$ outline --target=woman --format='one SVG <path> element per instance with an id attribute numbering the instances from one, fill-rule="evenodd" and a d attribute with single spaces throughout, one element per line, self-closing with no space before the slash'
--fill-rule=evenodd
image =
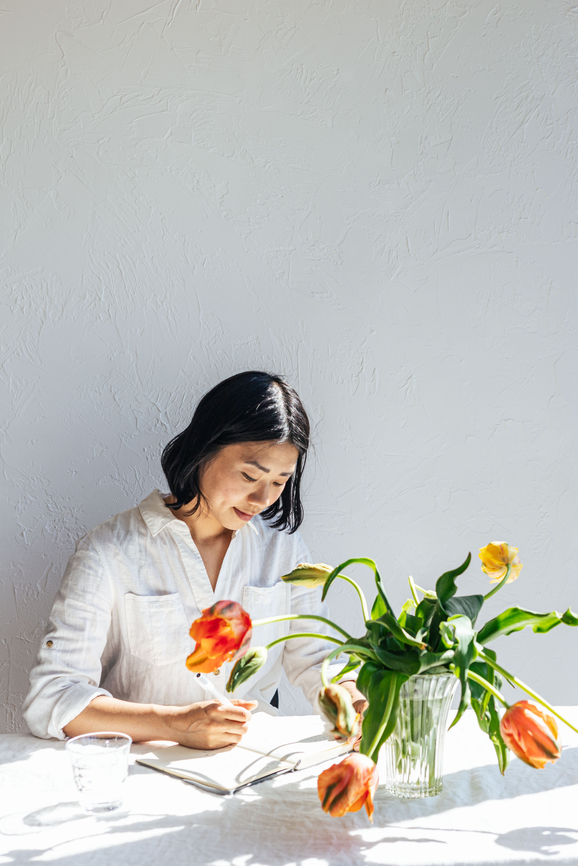
<path id="1" fill-rule="evenodd" d="M 162 454 L 162 465 L 170 492 L 166 497 L 156 490 L 137 506 L 110 519 L 82 538 L 67 567 L 31 679 L 23 715 L 36 736 L 63 738 L 98 730 L 127 732 L 134 740 L 174 740 L 191 747 L 213 749 L 239 742 L 246 729 L 257 700 L 271 701 L 283 670 L 315 706 L 319 685 L 319 667 L 331 646 L 322 640 L 296 639 L 276 645 L 260 673 L 239 688 L 233 710 L 209 699 L 184 662 L 192 647 L 187 631 L 200 612 L 222 598 L 239 602 L 254 620 L 285 613 L 324 613 L 319 591 L 287 585 L 279 577 L 310 557 L 297 531 L 303 517 L 299 488 L 309 443 L 309 421 L 297 393 L 280 377 L 260 372 L 244 372 L 221 382 L 201 399 L 189 427 L 171 441 Z M 300 625 L 286 622 L 255 628 L 254 643 L 262 645 Z M 227 664 L 211 675 L 218 690 L 224 690 L 232 664 Z M 360 707 L 364 698 L 355 688 L 354 675 L 344 684 Z"/>

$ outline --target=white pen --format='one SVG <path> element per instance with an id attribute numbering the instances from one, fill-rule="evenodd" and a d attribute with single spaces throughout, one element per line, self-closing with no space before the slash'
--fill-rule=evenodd
<path id="1" fill-rule="evenodd" d="M 196 676 L 200 683 L 206 691 L 210 692 L 214 698 L 218 700 L 222 705 L 231 708 L 235 708 L 231 701 L 220 692 L 215 687 L 203 673 L 197 673 Z"/>

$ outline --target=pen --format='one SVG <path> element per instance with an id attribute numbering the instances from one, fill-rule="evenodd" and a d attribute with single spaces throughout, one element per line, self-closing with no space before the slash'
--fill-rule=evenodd
<path id="1" fill-rule="evenodd" d="M 222 705 L 231 708 L 235 708 L 231 701 L 220 692 L 215 687 L 203 673 L 197 673 L 196 676 L 200 683 L 206 691 L 210 692 L 214 698 L 218 700 Z"/>

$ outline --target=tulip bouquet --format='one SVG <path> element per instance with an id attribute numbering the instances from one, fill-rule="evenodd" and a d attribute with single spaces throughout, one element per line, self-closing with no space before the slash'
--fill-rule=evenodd
<path id="1" fill-rule="evenodd" d="M 507 767 L 509 750 L 532 767 L 539 768 L 561 756 L 555 719 L 528 701 L 519 701 L 510 707 L 501 691 L 503 677 L 571 727 L 541 696 L 498 663 L 496 654 L 488 645 L 497 638 L 529 627 L 536 633 L 546 633 L 560 624 L 578 626 L 578 617 L 570 611 L 540 613 L 518 607 L 510 607 L 481 626 L 476 625 L 483 603 L 520 574 L 521 567 L 517 549 L 503 542 L 493 542 L 480 550 L 481 567 L 494 585 L 486 594 L 457 595 L 456 579 L 469 567 L 471 555 L 457 568 L 444 573 L 436 582 L 435 591 L 422 589 L 409 577 L 410 597 L 397 618 L 388 600 L 375 562 L 368 558 L 352 558 L 335 568 L 322 564 L 301 564 L 281 580 L 306 587 L 322 587 L 322 600 L 336 579 L 343 579 L 353 586 L 358 594 L 366 633 L 356 638 L 331 621 L 316 615 L 284 615 L 252 622 L 237 602 L 220 601 L 193 623 L 190 634 L 198 643 L 186 663 L 191 671 L 211 672 L 228 660 L 235 660 L 226 690 L 232 692 L 264 665 L 269 648 L 287 639 L 309 637 L 332 641 L 336 646 L 321 666 L 320 708 L 331 723 L 336 734 L 346 737 L 355 736 L 358 719 L 348 692 L 337 681 L 358 668 L 357 687 L 369 703 L 362 719 L 360 751 L 325 771 L 319 776 L 319 794 L 325 811 L 338 816 L 365 806 L 370 818 L 373 811 L 372 799 L 377 783 L 377 759 L 381 748 L 397 726 L 400 690 L 405 682 L 417 675 L 453 674 L 458 680 L 461 692 L 459 706 L 451 726 L 457 723 L 469 705 L 474 709 L 479 726 L 493 743 L 502 774 Z M 301 632 L 279 637 L 265 647 L 250 647 L 253 627 L 288 619 L 319 620 L 332 628 L 336 635 Z M 371 568 L 378 592 L 370 612 L 360 586 L 341 571 L 356 562 Z M 328 665 L 345 653 L 349 658 L 344 667 L 329 681 Z"/>

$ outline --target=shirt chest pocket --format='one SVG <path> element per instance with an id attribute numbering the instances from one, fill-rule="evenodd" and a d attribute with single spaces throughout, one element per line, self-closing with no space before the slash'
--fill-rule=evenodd
<path id="1" fill-rule="evenodd" d="M 124 598 L 128 640 L 130 654 L 154 666 L 171 664 L 180 661 L 184 666 L 187 655 L 191 650 L 192 644 L 188 634 L 189 627 L 179 593 L 165 595 L 143 596 L 127 593 Z"/>
<path id="2" fill-rule="evenodd" d="M 249 614 L 253 621 L 290 613 L 290 607 L 291 589 L 290 585 L 283 583 L 278 583 L 271 587 L 260 587 L 246 586 L 243 590 L 243 607 Z M 251 644 L 255 646 L 264 646 L 277 638 L 289 633 L 290 621 L 287 620 L 254 627 Z M 283 650 L 283 643 L 274 649 Z"/>

